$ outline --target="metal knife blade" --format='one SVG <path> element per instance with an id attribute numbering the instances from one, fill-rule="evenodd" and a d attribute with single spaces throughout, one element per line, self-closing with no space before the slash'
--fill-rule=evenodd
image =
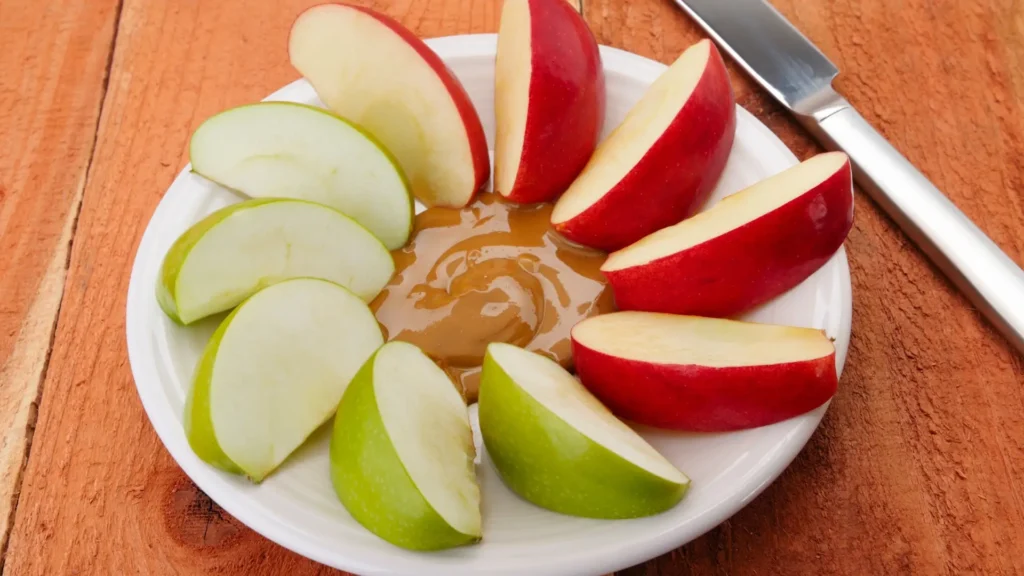
<path id="1" fill-rule="evenodd" d="M 770 5 L 760 0 L 675 0 L 720 46 L 781 103 L 795 112 L 810 115 L 834 95 L 830 85 L 839 72 L 836 66 L 804 36 Z"/>

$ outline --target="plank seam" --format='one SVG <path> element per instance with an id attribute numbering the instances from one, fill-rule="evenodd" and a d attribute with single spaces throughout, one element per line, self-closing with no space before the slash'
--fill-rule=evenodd
<path id="1" fill-rule="evenodd" d="M 60 290 L 60 299 L 53 316 L 53 320 L 42 368 L 39 375 L 35 398 L 32 404 L 35 408 L 29 418 L 26 436 L 25 453 L 15 478 L 12 493 L 12 503 L 7 524 L 8 530 L 0 535 L 0 575 L 9 576 L 5 568 L 10 536 L 15 530 L 15 524 L 25 470 L 30 457 L 42 394 L 59 325 L 60 314 L 66 292 L 67 273 L 70 267 L 73 247 L 85 191 L 90 180 L 102 119 L 106 108 L 110 79 L 120 28 L 124 0 L 118 0 L 114 13 L 114 28 L 100 89 L 100 103 L 85 170 L 85 176 L 75 190 L 68 216 L 71 220 L 63 265 L 63 280 Z M 58 243 L 57 250 L 62 249 Z"/>

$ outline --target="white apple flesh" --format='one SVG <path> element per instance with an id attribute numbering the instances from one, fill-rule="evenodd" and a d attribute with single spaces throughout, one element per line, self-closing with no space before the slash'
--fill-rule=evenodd
<path id="1" fill-rule="evenodd" d="M 290 198 L 307 200 L 331 206 L 350 217 L 373 233 L 390 251 L 405 245 L 411 231 L 413 212 L 412 196 L 406 179 L 396 160 L 377 140 L 364 130 L 324 109 L 290 102 L 263 102 L 230 109 L 207 119 L 193 134 L 190 144 L 190 158 L 193 171 L 217 183 L 253 198 Z"/>
<path id="2" fill-rule="evenodd" d="M 260 291 L 236 309 L 218 328 L 201 357 L 186 406 L 185 427 L 190 446 L 201 459 L 230 472 L 244 474 L 257 483 L 263 480 L 333 414 L 343 393 L 363 362 L 384 342 L 379 326 L 365 302 L 344 288 L 323 280 L 297 279 L 283 282 Z"/>
<path id="3" fill-rule="evenodd" d="M 414 195 L 428 205 L 459 207 L 466 205 L 487 182 L 490 169 L 487 144 L 479 118 L 465 90 L 439 57 L 411 32 L 392 18 L 368 8 L 341 4 L 323 4 L 304 11 L 295 21 L 289 38 L 289 52 L 292 65 L 311 83 L 319 96 L 331 110 L 365 128 L 383 143 L 397 158 L 410 181 Z"/>
<path id="4" fill-rule="evenodd" d="M 395 545 L 418 550 L 436 550 L 475 542 L 481 538 L 480 492 L 476 482 L 474 459 L 475 451 L 466 404 L 453 383 L 435 363 L 414 345 L 396 341 L 384 345 L 365 364 L 354 378 L 339 405 L 331 443 L 331 477 L 337 495 L 355 519 L 372 532 Z"/>
<path id="5" fill-rule="evenodd" d="M 164 311 L 174 320 L 186 324 L 215 313 L 231 309 L 263 287 L 291 278 L 310 277 L 326 279 L 346 287 L 368 302 L 376 296 L 394 273 L 394 263 L 390 253 L 377 238 L 350 218 L 330 207 L 306 201 L 282 199 L 254 199 L 226 207 L 210 215 L 185 232 L 172 246 L 165 257 L 158 283 L 157 299 Z"/>

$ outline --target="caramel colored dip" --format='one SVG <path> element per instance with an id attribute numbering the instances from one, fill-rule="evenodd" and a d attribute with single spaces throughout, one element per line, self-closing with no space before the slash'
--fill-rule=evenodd
<path id="1" fill-rule="evenodd" d="M 570 328 L 585 318 L 614 310 L 612 291 L 599 271 L 606 254 L 570 243 L 550 229 L 551 204 L 519 205 L 504 202 L 495 194 L 488 192 L 464 209 L 430 208 L 415 217 L 412 242 L 392 252 L 397 273 L 371 306 L 388 339 L 405 341 L 417 345 L 454 379 L 469 402 L 475 401 L 483 357 L 488 343 L 505 342 L 544 354 L 570 369 L 571 363 Z"/>

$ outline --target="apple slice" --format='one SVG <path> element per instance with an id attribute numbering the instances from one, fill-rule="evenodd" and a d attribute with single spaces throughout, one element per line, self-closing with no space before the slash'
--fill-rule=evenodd
<path id="1" fill-rule="evenodd" d="M 396 341 L 384 345 L 365 364 L 355 377 L 342 398 L 335 421 L 330 453 L 332 482 L 339 498 L 355 519 L 372 532 L 395 545 L 416 550 L 436 550 L 475 542 L 481 538 L 480 492 L 476 482 L 474 461 L 475 449 L 466 405 L 454 385 L 435 363 L 414 345 Z"/>
<path id="2" fill-rule="evenodd" d="M 583 171 L 556 204 L 551 217 L 552 224 L 562 235 L 581 244 L 605 250 L 621 248 L 659 229 L 676 223 L 698 210 L 715 187 L 728 159 L 735 133 L 735 105 L 729 78 L 718 50 L 709 40 L 703 40 L 686 50 L 651 86 L 622 122 L 598 148 Z"/>
<path id="3" fill-rule="evenodd" d="M 605 93 L 603 70 L 596 41 L 580 14 L 564 0 L 505 0 L 502 11 L 496 58 L 495 110 L 496 114 L 495 188 L 511 201 L 528 203 L 549 201 L 564 191 L 583 168 L 595 149 L 604 117 Z"/>
<path id="4" fill-rule="evenodd" d="M 487 144 L 480 121 L 464 88 L 436 54 L 411 32 L 389 17 L 367 8 L 340 4 L 325 4 L 310 8 L 299 16 L 292 27 L 289 43 L 290 62 L 313 86 L 320 97 L 333 111 L 367 129 L 394 154 L 410 181 L 414 195 L 429 206 L 462 207 L 487 183 L 490 167 Z"/>
<path id="5" fill-rule="evenodd" d="M 676 225 L 659 231 L 609 256 L 601 269 L 613 288 L 617 305 L 620 310 L 637 310 L 720 317 L 733 316 L 779 295 L 800 283 L 825 263 L 842 245 L 853 223 L 852 175 L 847 155 L 838 152 L 819 155 L 724 199 L 714 207 Z"/>
<path id="6" fill-rule="evenodd" d="M 264 479 L 333 414 L 343 393 L 360 366 L 384 342 L 379 326 L 365 302 L 341 286 L 317 279 L 294 279 L 271 286 L 255 294 L 228 316 L 209 341 L 197 367 L 193 386 L 187 401 L 184 422 L 189 444 L 202 460 L 230 472 L 244 474 L 257 483 Z"/>
<path id="7" fill-rule="evenodd" d="M 738 430 L 775 423 L 815 409 L 833 396 L 837 388 L 835 347 L 822 330 L 643 312 L 620 312 L 590 318 L 579 323 L 571 331 L 576 372 L 585 386 L 619 416 L 643 424 L 672 429 L 704 432 Z"/>
<path id="8" fill-rule="evenodd" d="M 690 480 L 631 429 L 620 421 L 559 364 L 546 357 L 508 344 L 493 343 L 488 346 L 484 361 L 478 405 L 480 429 L 489 455 L 504 483 L 523 498 L 541 507 L 565 514 L 595 518 L 632 518 L 657 514 L 674 506 L 684 496 Z"/>
<path id="9" fill-rule="evenodd" d="M 230 109 L 206 120 L 191 137 L 190 156 L 193 171 L 219 184 L 255 198 L 290 198 L 310 200 L 331 206 L 352 218 L 380 239 L 390 251 L 406 244 L 412 227 L 413 205 L 408 183 L 397 162 L 383 146 L 362 129 L 321 108 L 289 102 L 264 102 Z"/>
<path id="10" fill-rule="evenodd" d="M 277 199 L 253 199 L 229 206 L 211 214 L 187 230 L 171 247 L 164 259 L 157 289 L 158 303 L 174 321 L 188 324 L 206 316 L 232 308 L 263 287 L 291 278 L 310 277 L 326 279 L 346 287 L 367 302 L 373 299 L 394 274 L 394 263 L 389 252 L 377 238 L 350 218 L 330 207 L 301 200 Z"/>

